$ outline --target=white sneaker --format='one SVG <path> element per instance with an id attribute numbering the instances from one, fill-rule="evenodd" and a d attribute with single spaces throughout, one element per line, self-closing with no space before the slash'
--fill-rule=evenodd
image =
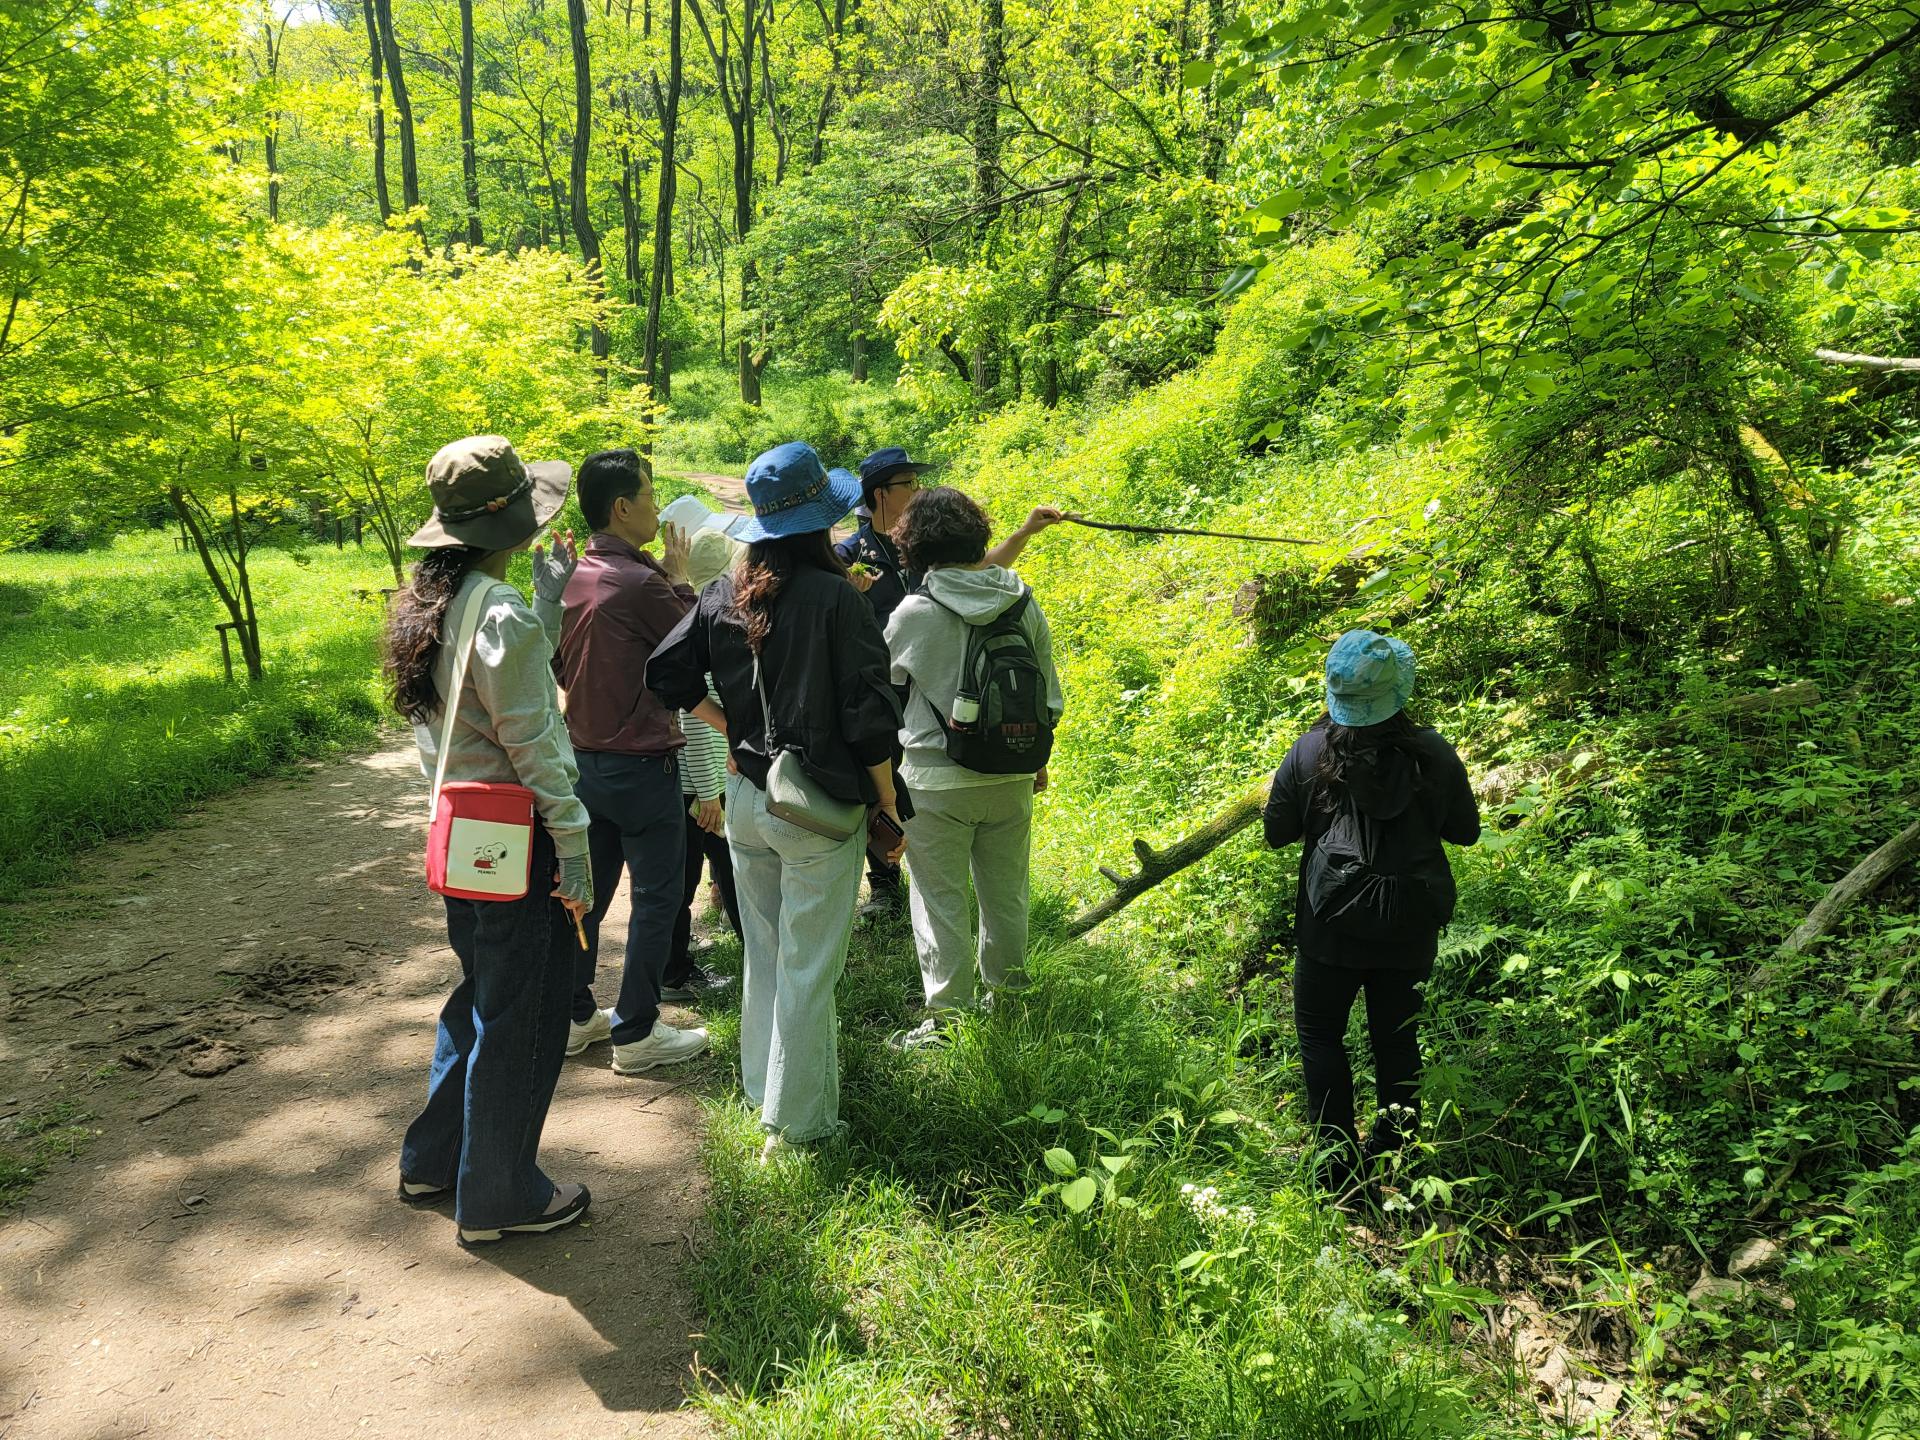
<path id="1" fill-rule="evenodd" d="M 622 1075 L 638 1074 L 659 1066 L 690 1060 L 705 1051 L 709 1042 L 707 1029 L 701 1028 L 680 1029 L 657 1019 L 651 1032 L 641 1040 L 612 1046 L 612 1069 Z"/>
<path id="2" fill-rule="evenodd" d="M 903 1052 L 946 1045 L 950 1038 L 951 1012 L 941 1011 L 930 1015 L 913 1028 L 894 1033 L 886 1042 L 894 1051 Z"/>
<path id="3" fill-rule="evenodd" d="M 611 1033 L 611 1009 L 597 1009 L 588 1021 L 581 1023 L 570 1021 L 568 1041 L 565 1050 L 567 1056 L 578 1055 L 591 1045 L 609 1040 Z"/>

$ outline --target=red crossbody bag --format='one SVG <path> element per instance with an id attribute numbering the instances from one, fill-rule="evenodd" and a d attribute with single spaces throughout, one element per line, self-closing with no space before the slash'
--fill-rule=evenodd
<path id="1" fill-rule="evenodd" d="M 471 900 L 517 900 L 528 894 L 535 813 L 533 791 L 516 783 L 444 781 L 455 717 L 475 636 L 494 584 L 480 584 L 469 594 L 454 632 L 454 661 L 438 738 L 426 857 L 428 887 L 437 894 Z"/>

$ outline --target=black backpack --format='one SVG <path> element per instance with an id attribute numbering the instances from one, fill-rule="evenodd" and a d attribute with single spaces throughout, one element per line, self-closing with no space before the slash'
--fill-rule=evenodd
<path id="1" fill-rule="evenodd" d="M 1452 917 L 1456 894 L 1451 873 L 1416 784 L 1415 792 L 1403 814 L 1385 822 L 1364 812 L 1348 796 L 1340 802 L 1307 863 L 1303 886 L 1313 915 L 1325 928 L 1342 937 L 1366 941 L 1401 941 L 1444 927 Z"/>
<path id="2" fill-rule="evenodd" d="M 1048 762 L 1054 739 L 1054 725 L 1049 706 L 1047 676 L 1020 622 L 1032 595 L 1024 588 L 1021 597 L 996 619 L 976 626 L 942 604 L 967 626 L 967 642 L 956 687 L 956 709 L 965 699 L 977 702 L 977 717 L 969 724 L 954 723 L 946 716 L 938 716 L 946 737 L 946 753 L 957 765 L 983 774 L 1033 774 Z"/>

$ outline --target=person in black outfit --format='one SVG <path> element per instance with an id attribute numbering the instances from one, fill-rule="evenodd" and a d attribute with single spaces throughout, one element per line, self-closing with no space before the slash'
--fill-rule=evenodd
<path id="1" fill-rule="evenodd" d="M 1264 815 L 1265 839 L 1275 849 L 1303 841 L 1296 907 L 1295 1013 L 1310 1122 L 1315 1126 L 1323 1181 L 1336 1195 L 1347 1190 L 1365 1161 L 1400 1148 L 1417 1118 L 1421 1059 L 1418 1038 L 1419 988 L 1432 972 L 1439 932 L 1451 917 L 1456 890 L 1441 842 L 1471 846 L 1480 836 L 1480 817 L 1464 766 L 1447 740 L 1404 714 L 1416 670 L 1411 650 L 1398 640 L 1360 629 L 1341 636 L 1327 656 L 1327 714 L 1292 746 L 1274 778 Z M 1363 1153 L 1359 1147 L 1346 1028 L 1353 1001 L 1364 991 L 1379 1110 Z"/>

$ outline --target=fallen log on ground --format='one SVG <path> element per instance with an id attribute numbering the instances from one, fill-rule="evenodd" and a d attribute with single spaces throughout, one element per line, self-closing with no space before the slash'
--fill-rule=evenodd
<path id="1" fill-rule="evenodd" d="M 1833 350 L 1822 347 L 1814 350 L 1815 358 L 1824 363 L 1841 366 L 1887 372 L 1894 371 L 1920 371 L 1920 358 L 1896 357 L 1887 357 Z"/>
<path id="2" fill-rule="evenodd" d="M 1129 877 L 1103 866 L 1101 872 L 1115 887 L 1114 892 L 1070 921 L 1066 933 L 1078 939 L 1147 891 L 1212 852 L 1218 846 L 1260 817 L 1271 782 L 1270 775 L 1244 794 L 1239 800 L 1199 829 L 1157 852 L 1142 839 L 1134 839 L 1133 850 L 1141 868 Z"/>
<path id="3" fill-rule="evenodd" d="M 1099 871 L 1114 887 L 1114 892 L 1070 920 L 1065 933 L 1078 939 L 1166 879 L 1202 859 L 1260 816 L 1271 781 L 1270 775 L 1202 827 L 1161 850 L 1154 850 L 1144 839 L 1136 838 L 1132 844 L 1140 869 L 1126 876 L 1105 865 Z M 1508 803 L 1528 782 L 1586 774 L 1598 760 L 1591 752 L 1558 752 L 1489 770 L 1473 788 L 1481 803 L 1495 807 Z M 1799 682 L 1771 690 L 1733 697 L 1692 713 L 1729 719 L 1812 705 L 1819 700 L 1819 689 L 1813 682 Z"/>
<path id="4" fill-rule="evenodd" d="M 1915 822 L 1873 851 L 1833 884 L 1800 924 L 1775 951 L 1773 963 L 1799 955 L 1834 929 L 1843 915 L 1858 902 L 1871 894 L 1892 874 L 1920 853 L 1920 821 Z M 1771 965 L 1756 974 L 1756 984 L 1771 977 Z"/>

